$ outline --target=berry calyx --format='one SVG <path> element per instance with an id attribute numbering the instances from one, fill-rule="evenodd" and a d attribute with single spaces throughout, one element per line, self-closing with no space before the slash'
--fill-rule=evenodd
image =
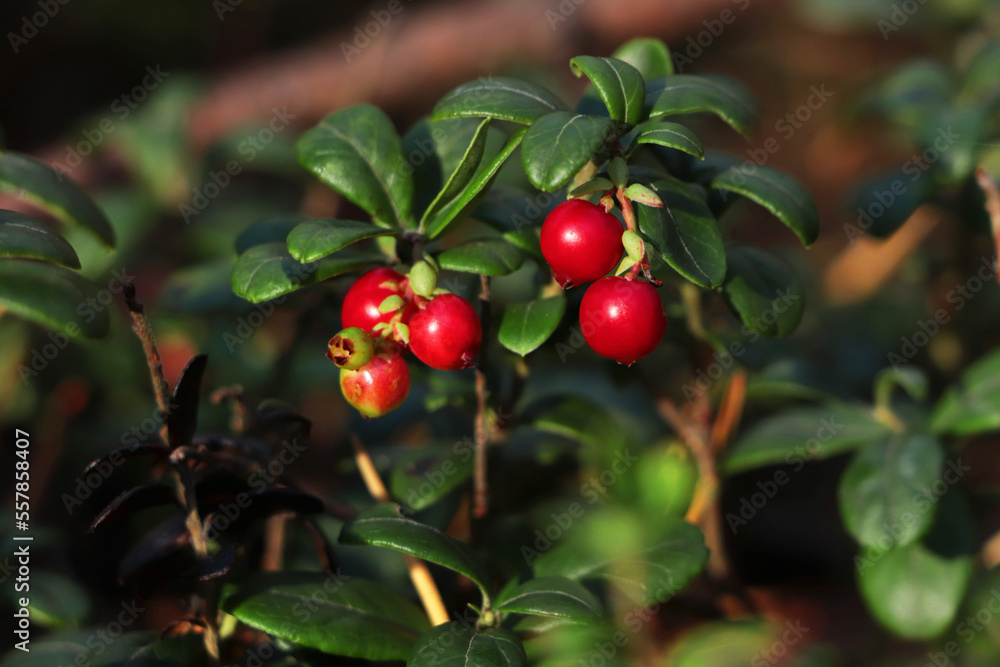
<path id="1" fill-rule="evenodd" d="M 615 268 L 624 250 L 622 243 L 622 225 L 616 218 L 601 207 L 584 200 L 573 199 L 558 205 L 547 217 L 542 226 L 540 240 L 542 254 L 552 269 L 555 279 L 565 288 L 600 278 Z"/>
<path id="2" fill-rule="evenodd" d="M 368 362 L 354 370 L 340 369 L 340 386 L 345 399 L 366 418 L 380 417 L 397 408 L 404 402 L 409 393 L 411 382 L 409 369 L 398 348 L 391 344 L 376 353 Z"/>
<path id="3" fill-rule="evenodd" d="M 658 293 L 654 287 L 646 282 L 618 277 L 607 277 L 594 282 L 588 289 L 581 302 L 580 313 L 581 329 L 585 340 L 596 353 L 624 364 L 629 365 L 651 353 L 661 341 L 665 333 L 667 322 Z"/>
<path id="4" fill-rule="evenodd" d="M 462 297 L 452 294 L 441 294 L 424 303 L 421 310 L 414 315 L 409 323 L 410 348 L 416 357 L 433 368 L 441 370 L 456 370 L 470 367 L 474 364 L 482 339 L 481 323 L 472 305 Z"/>
<path id="5" fill-rule="evenodd" d="M 375 352 L 374 344 L 369 333 L 357 327 L 350 327 L 343 330 L 333 337 L 328 344 L 327 357 L 333 361 L 338 367 L 349 370 L 354 370 L 370 361 Z"/>
<path id="6" fill-rule="evenodd" d="M 396 296 L 403 297 L 406 291 L 406 278 L 396 271 L 388 267 L 379 267 L 363 274 L 348 290 L 343 301 L 341 312 L 342 325 L 346 328 L 356 327 L 371 333 L 379 323 L 390 323 L 399 313 L 393 310 L 381 312 L 380 307 L 388 296 Z M 416 311 L 416 306 L 408 300 L 403 305 L 400 321 L 405 324 Z"/>

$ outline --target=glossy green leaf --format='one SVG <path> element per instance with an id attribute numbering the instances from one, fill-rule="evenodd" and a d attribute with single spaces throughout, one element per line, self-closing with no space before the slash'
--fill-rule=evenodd
<path id="1" fill-rule="evenodd" d="M 48 226 L 27 215 L 7 210 L 0 210 L 0 257 L 19 257 L 50 261 L 75 269 L 80 268 L 79 258 L 70 244 Z"/>
<path id="2" fill-rule="evenodd" d="M 491 119 L 487 118 L 480 123 L 465 150 L 435 198 L 430 204 L 424 213 L 419 226 L 424 229 L 430 217 L 449 204 L 463 192 L 476 173 L 483 158 Z"/>
<path id="3" fill-rule="evenodd" d="M 287 236 L 287 248 L 292 257 L 300 262 L 307 263 L 321 259 L 358 241 L 373 237 L 395 234 L 395 230 L 376 226 L 370 223 L 351 220 L 325 219 L 317 219 L 304 222 L 296 226 Z"/>
<path id="4" fill-rule="evenodd" d="M 907 546 L 882 550 L 869 548 L 855 558 L 860 592 L 873 616 L 886 628 L 903 638 L 927 640 L 939 635 L 953 625 L 957 611 L 968 587 L 973 565 L 974 544 L 971 521 L 968 511 L 954 493 L 947 493 L 940 501 L 936 519 L 928 534 L 920 541 Z"/>
<path id="5" fill-rule="evenodd" d="M 109 309 L 93 305 L 98 294 L 98 288 L 93 283 L 67 268 L 47 262 L 16 258 L 0 258 L 0 305 L 13 313 L 47 327 L 71 336 L 81 335 L 87 338 L 102 338 L 110 331 Z"/>
<path id="6" fill-rule="evenodd" d="M 606 139 L 615 129 L 615 122 L 608 118 L 563 111 L 557 111 L 542 117 L 530 127 L 524 137 L 521 154 L 524 170 L 532 184 L 548 193 L 568 183 L 578 171 L 591 160 L 603 146 Z"/>
<path id="7" fill-rule="evenodd" d="M 612 57 L 625 62 L 637 69 L 643 78 L 647 80 L 668 76 L 674 73 L 673 62 L 668 47 L 661 40 L 650 38 L 635 38 L 622 45 L 613 53 Z"/>
<path id="8" fill-rule="evenodd" d="M 483 564 L 468 545 L 443 533 L 435 528 L 404 517 L 397 506 L 388 503 L 373 507 L 360 513 L 342 529 L 339 540 L 342 544 L 369 545 L 390 548 L 437 564 L 462 574 L 478 585 L 488 599 L 490 590 L 489 577 Z"/>
<path id="9" fill-rule="evenodd" d="M 876 420 L 870 408 L 858 405 L 835 404 L 826 406 L 791 409 L 773 416 L 757 424 L 728 449 L 722 465 L 724 472 L 732 474 L 767 465 L 790 464 L 800 468 L 804 462 L 825 458 L 848 451 L 857 447 L 882 441 L 890 434 L 889 428 Z"/>
<path id="10" fill-rule="evenodd" d="M 722 282 L 726 274 L 726 255 L 720 232 L 715 220 L 704 201 L 687 186 L 676 179 L 667 177 L 649 184 L 663 202 L 664 206 L 658 208 L 643 206 L 635 207 L 639 231 L 646 236 L 662 259 L 685 278 L 698 285 L 705 287 L 715 286 Z"/>
<path id="11" fill-rule="evenodd" d="M 646 103 L 650 119 L 671 115 L 705 112 L 714 114 L 745 136 L 749 136 L 757 113 L 756 101 L 748 89 L 738 82 L 727 77 L 715 75 L 694 75 L 679 74 L 647 82 Z"/>
<path id="12" fill-rule="evenodd" d="M 295 643 L 331 654 L 373 660 L 401 660 L 406 658 L 418 638 L 429 626 L 427 619 L 416 605 L 389 586 L 373 581 L 320 572 L 270 572 L 254 574 L 244 581 L 224 587 L 221 608 L 249 626 Z"/>
<path id="13" fill-rule="evenodd" d="M 552 334 L 559 325 L 565 310 L 566 300 L 562 294 L 551 297 L 507 306 L 502 317 L 498 334 L 498 340 L 507 349 L 524 356 L 540 347 Z"/>
<path id="14" fill-rule="evenodd" d="M 364 253 L 349 249 L 344 249 L 317 261 L 304 264 L 297 261 L 289 254 L 286 244 L 281 241 L 253 246 L 238 258 L 233 267 L 230 280 L 234 292 L 242 298 L 253 303 L 263 302 L 295 291 L 305 286 L 357 269 L 384 262 L 384 257 L 376 253 Z"/>
<path id="15" fill-rule="evenodd" d="M 602 58 L 590 56 L 577 56 L 570 61 L 571 69 L 576 76 L 586 75 L 591 81 L 605 105 L 611 118 L 619 122 L 635 125 L 642 117 L 645 92 L 645 83 L 642 76 L 637 69 L 625 62 L 614 58 Z"/>
<path id="16" fill-rule="evenodd" d="M 470 215 L 477 205 L 481 196 L 487 191 L 503 165 L 521 143 L 527 129 L 521 128 L 512 133 L 501 150 L 489 160 L 481 163 L 472 178 L 458 194 L 431 217 L 426 226 L 428 238 L 434 238 L 439 235 L 454 221 L 459 221 Z"/>
<path id="17" fill-rule="evenodd" d="M 924 535 L 933 522 L 935 508 L 923 494 L 939 479 L 944 459 L 944 453 L 939 443 L 931 436 L 916 434 L 895 434 L 882 443 L 869 444 L 858 451 L 840 479 L 838 492 L 841 515 L 848 530 L 862 545 L 885 548 L 886 543 L 901 547 L 912 543 Z"/>
<path id="18" fill-rule="evenodd" d="M 1000 411 L 997 406 L 1000 405 L 1000 349 L 978 360 L 965 370 L 961 378 L 948 389 L 938 402 L 931 416 L 930 425 L 931 430 L 936 433 L 964 436 L 1000 429 Z"/>
<path id="19" fill-rule="evenodd" d="M 640 131 L 635 140 L 634 144 L 654 144 L 676 149 L 700 158 L 704 158 L 704 149 L 698 137 L 686 127 L 678 123 L 655 121 L 639 126 Z"/>
<path id="20" fill-rule="evenodd" d="M 436 627 L 425 633 L 416 644 L 407 662 L 407 667 L 525 667 L 527 660 L 523 645 L 514 633 L 504 628 L 493 628 L 481 630 L 471 627 L 459 628 L 457 623 L 447 623 Z"/>
<path id="21" fill-rule="evenodd" d="M 456 444 L 438 444 L 424 445 L 400 458 L 393 469 L 390 478 L 390 489 L 393 497 L 410 509 L 419 511 L 433 504 L 466 481 L 471 476 L 473 465 L 473 450 L 467 443 L 460 441 Z"/>
<path id="22" fill-rule="evenodd" d="M 753 663 L 768 664 L 765 656 L 770 657 L 772 648 L 779 639 L 771 625 L 765 621 L 756 619 L 734 621 L 712 622 L 701 624 L 683 634 L 667 653 L 666 663 L 674 667 L 744 667 Z M 789 645 L 802 640 L 804 633 L 802 624 L 790 623 L 790 632 L 786 635 Z"/>
<path id="23" fill-rule="evenodd" d="M 553 94 L 542 86 L 506 77 L 488 77 L 464 84 L 454 89 L 443 97 L 436 105 L 432 117 L 436 119 L 460 117 L 486 117 L 526 124 L 531 124 L 545 115 L 565 108 L 562 102 Z"/>
<path id="24" fill-rule="evenodd" d="M 727 273 L 722 286 L 722 294 L 730 308 L 740 319 L 748 330 L 769 337 L 783 337 L 794 331 L 801 319 L 804 309 L 804 290 L 795 273 L 782 261 L 770 254 L 749 246 L 742 246 L 726 250 Z"/>
<path id="25" fill-rule="evenodd" d="M 114 232 L 106 216 L 80 187 L 70 179 L 52 168 L 30 157 L 10 151 L 0 153 L 0 190 L 10 192 L 45 209 L 64 222 L 80 225 L 93 233 L 108 247 L 114 247 L 115 241 Z"/>
<path id="26" fill-rule="evenodd" d="M 359 105 L 330 114 L 317 126 L 303 134 L 296 145 L 296 152 L 301 163 L 338 192 L 370 214 L 376 223 L 394 226 L 410 226 L 413 191 L 412 169 L 404 162 L 400 140 L 390 119 L 380 110 L 369 105 Z"/>
<path id="27" fill-rule="evenodd" d="M 505 613 L 516 613 L 568 619 L 581 622 L 594 622 L 603 615 L 603 609 L 595 596 L 578 582 L 564 577 L 551 576 L 530 579 L 517 585 L 506 587 L 496 599 L 495 610 Z"/>
<path id="28" fill-rule="evenodd" d="M 819 213 L 815 202 L 810 193 L 793 177 L 779 170 L 767 167 L 757 167 L 748 174 L 744 168 L 734 168 L 718 174 L 710 185 L 713 189 L 730 191 L 742 195 L 766 208 L 794 232 L 804 245 L 809 246 L 818 238 L 820 227 Z"/>
<path id="29" fill-rule="evenodd" d="M 436 258 L 441 269 L 495 276 L 507 275 L 518 269 L 522 264 L 524 257 L 522 251 L 506 241 L 499 239 L 482 239 L 468 242 L 441 252 Z"/>

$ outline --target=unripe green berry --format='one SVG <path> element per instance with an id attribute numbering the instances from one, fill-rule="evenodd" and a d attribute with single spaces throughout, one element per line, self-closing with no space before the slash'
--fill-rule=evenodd
<path id="1" fill-rule="evenodd" d="M 341 331 L 329 341 L 327 355 L 338 367 L 348 370 L 356 369 L 369 362 L 375 353 L 374 344 L 370 335 L 362 329 L 357 327 L 350 327 Z"/>

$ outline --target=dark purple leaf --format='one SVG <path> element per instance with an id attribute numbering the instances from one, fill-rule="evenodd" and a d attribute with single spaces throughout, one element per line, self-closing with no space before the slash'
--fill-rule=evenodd
<path id="1" fill-rule="evenodd" d="M 162 485 L 147 485 L 134 488 L 124 492 L 117 497 L 99 513 L 90 526 L 89 532 L 93 532 L 100 526 L 109 524 L 123 517 L 148 508 L 171 504 L 180 507 L 184 507 L 173 489 Z"/>
<path id="2" fill-rule="evenodd" d="M 190 444 L 197 428 L 200 384 L 203 376 L 207 361 L 207 355 L 200 354 L 191 359 L 182 372 L 177 382 L 172 395 L 167 418 L 167 423 L 171 447 Z"/>

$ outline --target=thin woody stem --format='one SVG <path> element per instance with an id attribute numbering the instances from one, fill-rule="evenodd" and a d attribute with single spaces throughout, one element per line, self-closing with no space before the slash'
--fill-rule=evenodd
<path id="1" fill-rule="evenodd" d="M 473 515 L 476 519 L 486 515 L 488 508 L 487 449 L 488 445 L 487 416 L 487 400 L 489 393 L 487 387 L 485 370 L 487 359 L 487 345 L 482 345 L 479 362 L 475 372 L 475 388 L 477 401 L 474 425 L 475 454 L 474 475 L 474 492 Z M 481 278 L 481 291 L 479 297 L 482 305 L 481 314 L 482 327 L 484 332 L 489 330 L 491 313 L 490 302 L 490 278 L 484 274 Z"/>

